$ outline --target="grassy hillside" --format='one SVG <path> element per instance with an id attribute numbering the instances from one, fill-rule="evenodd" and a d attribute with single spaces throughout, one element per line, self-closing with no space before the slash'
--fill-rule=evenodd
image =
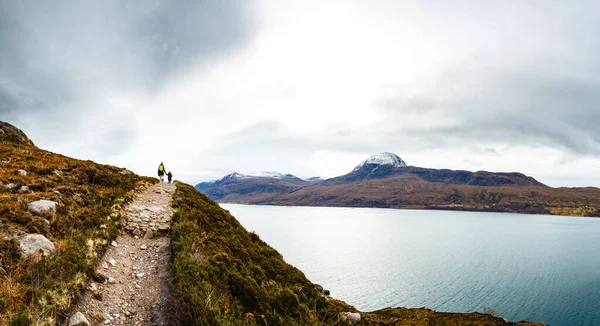
<path id="1" fill-rule="evenodd" d="M 336 323 L 340 312 L 345 311 L 356 312 L 354 308 L 336 300 L 321 295 L 305 277 L 302 272 L 285 262 L 280 254 L 270 247 L 255 234 L 247 232 L 236 219 L 216 203 L 190 186 L 178 183 L 174 199 L 174 206 L 177 210 L 173 217 L 172 240 L 174 255 L 173 267 L 175 276 L 174 289 L 182 305 L 184 324 L 189 325 L 331 325 Z"/>
<path id="2" fill-rule="evenodd" d="M 340 317 L 340 312 L 358 312 L 355 308 L 320 293 L 302 272 L 285 262 L 280 254 L 264 242 L 255 234 L 246 231 L 237 220 L 215 202 L 188 185 L 177 183 L 177 190 L 174 196 L 175 215 L 173 220 L 172 239 L 174 258 L 174 288 L 185 325 L 350 325 Z M 414 309 L 396 308 L 360 314 L 362 319 L 357 325 L 540 325 L 524 322 L 514 324 L 488 314 L 472 313 L 465 314 L 436 312 L 425 308 Z"/>
<path id="3" fill-rule="evenodd" d="M 132 198 L 135 190 L 143 182 L 154 182 L 131 173 L 121 174 L 122 169 L 74 159 L 39 149 L 16 134 L 0 133 L 0 226 L 0 325 L 54 324 L 64 319 L 66 312 L 87 278 L 87 274 L 105 250 L 110 239 L 115 238 L 119 227 L 117 211 L 120 205 Z M 48 257 L 37 254 L 26 257 L 22 255 L 15 237 L 31 233 L 43 235 L 55 244 L 56 252 Z M 28 203 L 41 199 L 52 200 L 58 204 L 55 214 L 45 213 L 40 216 L 28 211 Z M 19 173 L 20 169 L 26 171 L 26 176 Z M 12 183 L 13 189 L 7 188 Z"/>

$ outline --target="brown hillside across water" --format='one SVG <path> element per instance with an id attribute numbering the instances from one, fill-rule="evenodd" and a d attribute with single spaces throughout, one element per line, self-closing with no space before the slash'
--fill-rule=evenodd
<path id="1" fill-rule="evenodd" d="M 283 185 L 280 180 L 261 178 L 234 180 L 219 184 L 200 184 L 196 186 L 198 190 L 221 202 L 297 206 L 370 207 L 387 208 L 432 209 L 482 211 L 583 216 L 600 217 L 600 189 L 592 187 L 580 188 L 554 188 L 543 185 L 532 178 L 518 173 L 502 173 L 438 170 L 410 167 L 402 167 L 381 176 L 369 178 L 361 178 L 361 174 L 353 172 L 347 175 L 307 185 Z"/>

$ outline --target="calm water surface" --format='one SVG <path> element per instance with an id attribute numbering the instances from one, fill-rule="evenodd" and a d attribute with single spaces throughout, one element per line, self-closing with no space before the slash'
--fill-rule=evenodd
<path id="1" fill-rule="evenodd" d="M 441 311 L 465 312 L 482 311 L 484 307 L 491 307 L 501 316 L 513 321 L 524 320 L 538 321 L 555 325 L 600 325 L 600 219 L 512 214 L 353 208 L 286 207 L 221 204 L 228 210 L 250 231 L 255 231 L 259 236 L 282 254 L 287 262 L 301 269 L 312 282 L 320 284 L 331 291 L 332 295 L 364 311 L 369 311 L 389 307 L 426 307 Z"/>

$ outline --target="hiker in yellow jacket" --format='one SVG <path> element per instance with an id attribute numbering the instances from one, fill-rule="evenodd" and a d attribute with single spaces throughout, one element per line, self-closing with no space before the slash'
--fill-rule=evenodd
<path id="1" fill-rule="evenodd" d="M 158 176 L 161 182 L 164 182 L 165 168 L 163 162 L 161 162 L 158 168 Z"/>

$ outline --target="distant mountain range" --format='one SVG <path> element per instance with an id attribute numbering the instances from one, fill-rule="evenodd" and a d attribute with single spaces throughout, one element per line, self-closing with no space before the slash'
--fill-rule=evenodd
<path id="1" fill-rule="evenodd" d="M 380 153 L 372 156 L 358 165 L 350 173 L 325 180 L 318 178 L 302 179 L 290 174 L 283 174 L 272 172 L 246 175 L 235 172 L 215 181 L 201 183 L 195 186 L 197 190 L 220 202 L 279 205 L 364 207 L 434 209 L 488 211 L 587 216 L 600 216 L 600 189 L 591 187 L 583 188 L 555 188 L 549 187 L 522 173 L 498 173 L 483 171 L 474 172 L 458 170 L 432 169 L 409 166 L 399 157 L 392 153 Z"/>

